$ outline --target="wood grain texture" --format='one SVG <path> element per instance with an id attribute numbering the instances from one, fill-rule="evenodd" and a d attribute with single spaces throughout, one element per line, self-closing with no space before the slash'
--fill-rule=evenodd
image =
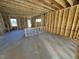
<path id="1" fill-rule="evenodd" d="M 53 11 L 51 14 L 51 19 L 52 17 L 51 22 L 51 26 L 50 24 L 51 28 L 51 31 L 53 34 L 54 26 L 55 14 Z"/>
<path id="2" fill-rule="evenodd" d="M 55 17 L 54 26 L 54 33 L 58 32 L 57 31 L 57 27 L 58 21 L 59 16 L 58 18 L 59 14 L 59 11 L 56 11 Z"/>
<path id="3" fill-rule="evenodd" d="M 75 16 L 73 22 L 71 31 L 70 36 L 70 38 L 74 38 L 73 37 L 75 30 L 78 20 L 79 12 L 79 4 L 76 9 Z"/>
<path id="4" fill-rule="evenodd" d="M 78 18 L 79 14 L 79 10 L 77 9 L 79 9 L 79 5 L 75 6 L 74 6 L 67 8 L 54 12 L 50 12 L 52 15 L 52 20 L 50 23 L 50 15 L 47 13 L 46 12 L 47 16 L 46 15 L 47 19 L 46 22 L 47 22 L 46 26 L 49 27 L 45 29 L 49 31 L 47 32 L 50 32 L 64 36 L 71 38 L 77 39 L 76 38 L 76 37 L 78 30 L 78 25 L 79 19 Z"/>
<path id="5" fill-rule="evenodd" d="M 72 28 L 73 19 L 75 14 L 76 6 L 74 6 L 70 8 L 69 12 L 68 19 L 66 27 L 65 36 L 69 37 L 70 36 L 71 26 Z"/>
<path id="6" fill-rule="evenodd" d="M 79 29 L 78 30 L 79 26 L 79 18 L 75 29 L 75 30 L 73 38 L 76 39 L 77 34 Z"/>
<path id="7" fill-rule="evenodd" d="M 62 21 L 63 20 L 63 16 L 64 10 L 59 10 L 59 16 L 57 29 L 57 34 L 60 34 Z"/>
<path id="8" fill-rule="evenodd" d="M 64 10 L 63 16 L 62 19 L 63 17 L 61 25 L 60 35 L 65 35 L 65 31 L 68 18 L 69 12 L 69 8 L 68 8 Z"/>

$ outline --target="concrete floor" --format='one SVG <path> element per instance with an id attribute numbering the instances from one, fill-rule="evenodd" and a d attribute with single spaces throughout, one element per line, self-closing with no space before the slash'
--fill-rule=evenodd
<path id="1" fill-rule="evenodd" d="M 76 44 L 71 40 L 67 38 L 57 35 L 48 33 L 44 33 L 34 36 L 25 38 L 24 36 L 24 32 L 22 31 L 13 31 L 13 32 L 5 34 L 3 38 L 0 39 L 0 59 L 74 59 L 75 58 L 75 54 Z"/>

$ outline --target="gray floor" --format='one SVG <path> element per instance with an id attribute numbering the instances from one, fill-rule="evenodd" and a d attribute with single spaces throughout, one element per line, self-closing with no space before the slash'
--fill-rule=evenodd
<path id="1" fill-rule="evenodd" d="M 47 33 L 43 33 L 35 36 L 24 38 L 24 32 L 22 31 L 14 31 L 12 32 L 5 35 L 4 34 L 4 38 L 0 39 L 0 59 L 74 59 L 75 57 L 75 53 L 76 45 L 73 41 L 69 39 L 58 35 Z"/>

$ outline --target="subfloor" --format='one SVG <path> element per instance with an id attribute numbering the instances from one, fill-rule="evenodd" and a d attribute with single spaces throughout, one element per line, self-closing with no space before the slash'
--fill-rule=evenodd
<path id="1" fill-rule="evenodd" d="M 38 35 L 30 37 L 25 38 L 24 36 L 24 32 L 22 31 L 14 31 L 10 33 L 8 33 L 5 35 L 4 36 L 4 37 L 0 39 L 0 59 L 74 59 L 75 57 L 76 44 L 71 40 L 67 38 L 57 35 L 49 33 L 42 33 Z"/>

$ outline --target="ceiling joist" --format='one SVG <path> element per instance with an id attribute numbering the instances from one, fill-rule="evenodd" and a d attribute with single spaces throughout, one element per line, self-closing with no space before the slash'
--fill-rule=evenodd
<path id="1" fill-rule="evenodd" d="M 0 12 L 10 14 L 23 15 L 30 16 L 30 17 L 41 14 L 51 11 L 53 11 L 54 13 L 54 11 L 62 9 L 70 6 L 78 4 L 78 0 L 0 0 Z"/>

